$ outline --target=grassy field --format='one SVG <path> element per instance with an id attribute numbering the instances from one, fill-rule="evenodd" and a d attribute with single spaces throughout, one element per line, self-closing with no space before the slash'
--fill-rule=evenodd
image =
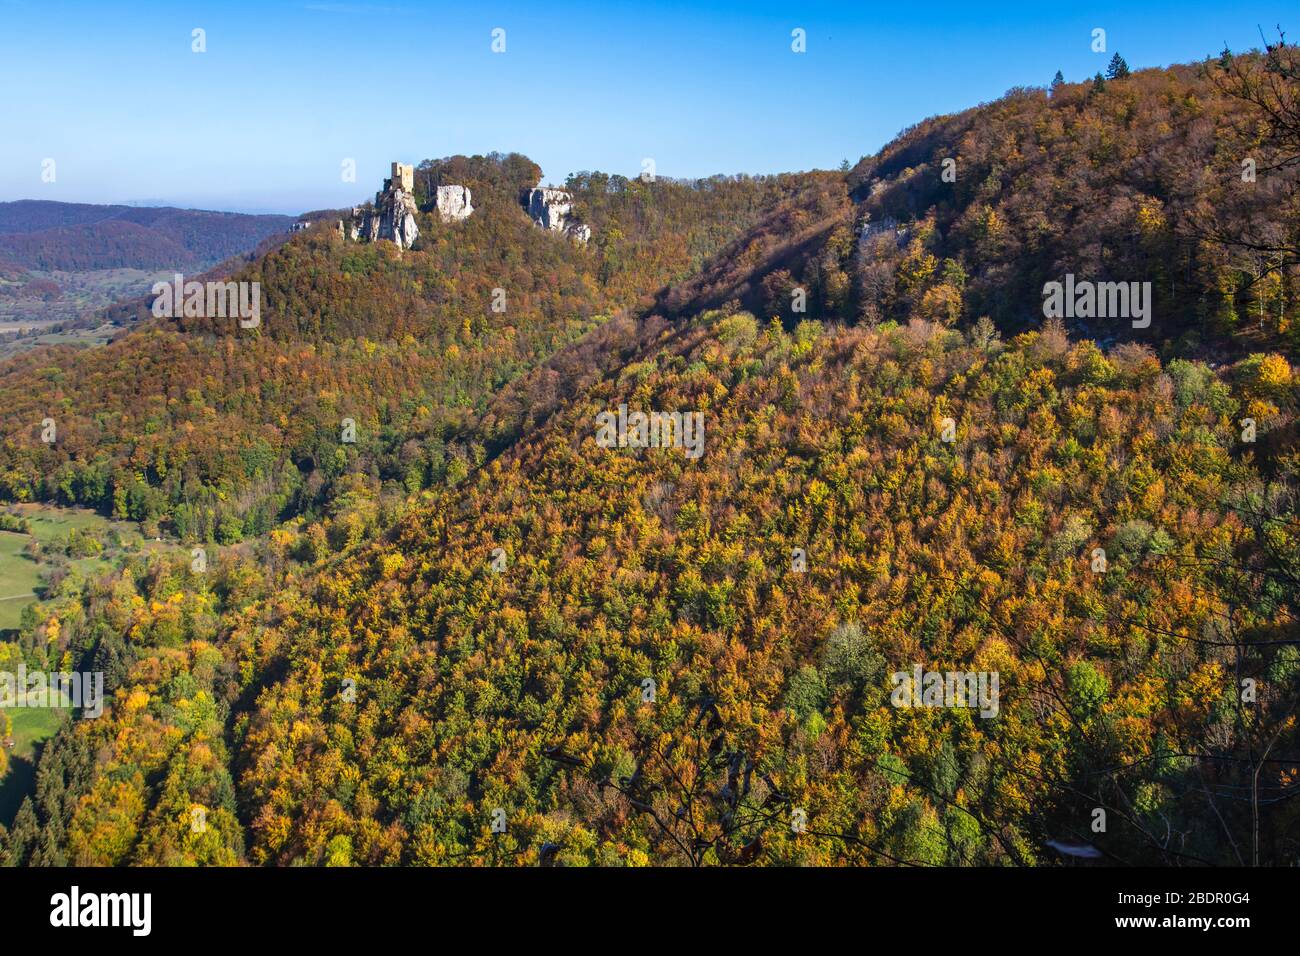
<path id="1" fill-rule="evenodd" d="M 50 708 L 24 708 L 7 708 L 5 712 L 9 717 L 14 746 L 9 752 L 10 764 L 8 772 L 0 777 L 0 823 L 10 824 L 23 799 L 34 787 L 36 758 L 40 745 L 56 732 L 69 715 L 68 709 Z"/>
<path id="2" fill-rule="evenodd" d="M 73 529 L 105 532 L 115 528 L 125 539 L 138 543 L 144 541 L 137 526 L 134 522 L 115 521 L 90 510 L 54 507 L 49 505 L 28 503 L 15 505 L 10 509 L 30 522 L 33 535 L 44 544 L 66 539 L 68 532 Z"/>
<path id="3" fill-rule="evenodd" d="M 123 327 L 109 323 L 103 323 L 90 326 L 66 330 L 62 332 L 42 332 L 38 334 L 18 337 L 0 337 L 0 359 L 8 358 L 38 346 L 61 344 L 96 346 L 106 344 L 114 334 L 121 331 Z M 3 327 L 0 332 L 7 331 Z"/>
<path id="4" fill-rule="evenodd" d="M 88 510 L 60 508 L 37 504 L 19 504 L 4 509 L 29 521 L 30 534 L 0 530 L 0 639 L 6 638 L 5 631 L 19 627 L 22 611 L 37 599 L 43 586 L 42 573 L 52 567 L 54 561 L 65 561 L 71 575 L 90 576 L 106 572 L 125 555 L 147 551 L 174 550 L 180 546 L 174 542 L 146 541 L 135 523 L 111 520 Z M 41 744 L 54 734 L 68 717 L 67 709 L 14 707 L 4 710 L 10 720 L 14 746 L 9 752 L 10 768 L 0 779 L 0 823 L 10 823 L 23 798 L 34 789 L 36 760 Z M 99 556 L 69 558 L 63 553 L 72 530 L 92 533 L 107 546 Z M 37 561 L 23 552 L 33 538 L 43 546 L 44 556 Z"/>
<path id="5" fill-rule="evenodd" d="M 11 730 L 15 745 L 10 752 L 11 757 L 17 757 L 31 761 L 35 755 L 37 745 L 55 733 L 64 720 L 68 718 L 69 710 L 57 708 L 13 708 L 7 710 L 11 720 Z"/>
<path id="6" fill-rule="evenodd" d="M 0 632 L 18 626 L 23 609 L 37 599 L 41 584 L 40 576 L 47 562 L 34 561 L 22 551 L 32 537 L 51 552 L 62 551 L 71 530 L 89 531 L 111 545 L 102 556 L 68 559 L 70 573 L 90 576 L 108 571 L 121 554 L 144 551 L 169 550 L 178 547 L 174 542 L 145 541 L 136 523 L 109 519 L 89 510 L 62 508 L 39 504 L 18 504 L 7 509 L 30 522 L 31 535 L 0 530 Z M 120 546 L 113 546 L 112 541 L 120 542 Z"/>
<path id="7" fill-rule="evenodd" d="M 36 590 L 40 584 L 41 565 L 23 553 L 24 548 L 30 539 L 28 535 L 0 530 L 0 631 L 18 627 L 22 610 L 36 598 Z"/>

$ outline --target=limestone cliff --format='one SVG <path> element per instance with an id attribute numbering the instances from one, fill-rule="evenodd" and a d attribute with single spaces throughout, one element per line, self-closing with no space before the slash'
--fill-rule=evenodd
<path id="1" fill-rule="evenodd" d="M 563 190 L 546 187 L 540 187 L 527 191 L 525 198 L 525 205 L 530 216 L 537 225 L 547 230 L 559 232 L 581 243 L 586 243 L 591 235 L 590 227 L 577 221 L 573 214 L 571 194 Z"/>
<path id="2" fill-rule="evenodd" d="M 391 241 L 403 249 L 410 248 L 420 234 L 416 220 L 418 208 L 413 195 L 413 166 L 393 163 L 393 177 L 385 180 L 383 189 L 378 192 L 373 203 L 353 208 L 350 235 L 354 240 L 372 242 L 381 239 Z"/>
<path id="3" fill-rule="evenodd" d="M 438 187 L 436 193 L 436 208 L 443 222 L 458 221 L 468 218 L 474 212 L 471 200 L 471 192 L 468 187 L 461 185 L 444 185 Z"/>

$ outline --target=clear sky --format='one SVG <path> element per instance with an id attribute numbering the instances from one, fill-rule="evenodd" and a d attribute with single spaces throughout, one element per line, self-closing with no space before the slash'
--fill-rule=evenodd
<path id="1" fill-rule="evenodd" d="M 542 166 L 549 182 L 586 168 L 637 175 L 648 157 L 662 176 L 829 168 L 874 152 L 908 124 L 995 98 L 1013 86 L 1046 85 L 1058 68 L 1073 82 L 1101 71 L 1116 50 L 1135 68 L 1201 59 L 1222 49 L 1259 46 L 1258 26 L 1271 34 L 1276 23 L 1300 37 L 1300 7 L 1296 3 L 1199 0 L 1088 3 L 800 2 L 718 0 L 714 2 L 428 3 L 411 0 L 229 0 L 217 3 L 0 0 L 0 200 L 39 198 L 86 202 L 156 202 L 216 209 L 289 212 L 351 204 L 374 193 L 393 159 L 411 162 L 460 153 L 523 151 Z M 1107 30 L 1107 53 L 1090 50 L 1094 26 Z M 807 52 L 792 53 L 792 29 L 805 29 Z M 206 53 L 191 52 L 195 28 L 206 31 Z M 343 160 L 356 160 L 356 183 L 342 181 Z M 505 30 L 505 53 L 491 51 L 495 28 Z M 46 159 L 55 159 L 54 183 L 41 181 Z"/>

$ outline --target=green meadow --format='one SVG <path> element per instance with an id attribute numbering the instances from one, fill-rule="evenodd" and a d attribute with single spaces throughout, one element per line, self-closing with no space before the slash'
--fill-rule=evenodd
<path id="1" fill-rule="evenodd" d="M 28 522 L 29 533 L 0 529 L 0 641 L 20 626 L 23 610 L 41 597 L 45 586 L 45 575 L 64 567 L 69 575 L 90 577 L 107 572 L 125 556 L 144 551 L 169 550 L 179 547 L 175 542 L 146 541 L 135 523 L 110 519 L 91 511 L 36 504 L 18 504 L 3 510 Z M 9 719 L 9 770 L 0 777 L 0 824 L 10 822 L 22 799 L 34 786 L 34 769 L 40 745 L 54 734 L 68 717 L 67 709 L 14 707 L 3 710 Z M 102 549 L 93 554 L 68 554 L 69 538 L 74 532 L 92 537 Z M 27 552 L 33 540 L 41 546 L 36 557 Z"/>
<path id="2" fill-rule="evenodd" d="M 24 796 L 32 791 L 35 780 L 36 758 L 41 744 L 56 733 L 70 713 L 68 709 L 13 707 L 2 712 L 9 717 L 11 742 L 8 771 L 0 776 L 0 824 L 8 825 L 17 811 Z"/>
<path id="3" fill-rule="evenodd" d="M 24 549 L 30 539 L 28 535 L 7 531 L 0 531 L 0 631 L 18 627 L 22 610 L 36 599 L 42 565 L 25 554 Z"/>
<path id="4" fill-rule="evenodd" d="M 64 564 L 72 575 L 92 576 L 106 572 L 124 555 L 147 550 L 168 550 L 177 547 L 174 542 L 145 541 L 136 523 L 110 519 L 89 510 L 64 508 L 38 504 L 18 504 L 5 510 L 29 522 L 30 534 L 0 530 L 0 632 L 19 627 L 22 611 L 39 597 L 42 587 L 42 576 L 59 564 Z M 96 555 L 77 556 L 65 554 L 70 534 L 75 531 L 90 534 L 105 547 Z M 35 559 L 24 552 L 32 538 L 42 546 L 42 555 Z"/>

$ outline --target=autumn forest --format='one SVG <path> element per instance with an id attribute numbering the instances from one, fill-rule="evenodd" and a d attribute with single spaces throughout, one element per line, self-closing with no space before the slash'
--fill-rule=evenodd
<path id="1" fill-rule="evenodd" d="M 259 234 L 210 274 L 261 290 L 259 324 L 206 314 L 159 317 L 152 295 L 118 304 L 111 342 L 41 344 L 0 361 L 0 526 L 48 569 L 12 627 L 0 630 L 0 671 L 101 673 L 102 715 L 72 711 L 44 737 L 0 822 L 0 861 L 9 866 L 1295 866 L 1300 858 L 1300 52 L 1284 36 L 1262 47 L 1166 68 L 1132 69 L 1117 54 L 1096 78 L 1013 89 L 992 102 L 917 122 L 875 153 L 831 171 L 686 179 L 579 172 L 562 183 L 583 234 L 537 224 L 539 165 L 517 152 L 414 162 L 412 244 L 353 236 L 368 210 L 319 210 L 271 243 Z M 33 515 L 97 515 L 57 542 L 32 536 Z M 10 768 L 21 709 L 0 709 L 0 781 Z M 473 214 L 445 212 L 460 186 L 472 196 Z M 1068 292 L 1057 315 L 1043 304 L 1052 282 Z"/>

